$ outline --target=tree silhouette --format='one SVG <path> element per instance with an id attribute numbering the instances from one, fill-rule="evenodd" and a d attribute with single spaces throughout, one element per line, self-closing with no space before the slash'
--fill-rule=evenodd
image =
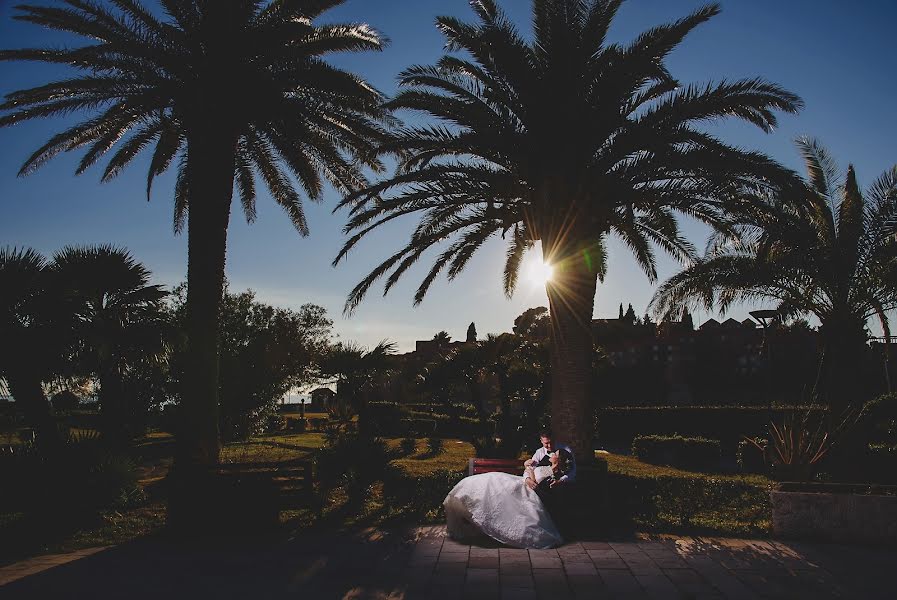
<path id="1" fill-rule="evenodd" d="M 124 249 L 106 245 L 82 247 L 69 246 L 56 253 L 49 268 L 58 288 L 65 291 L 68 310 L 72 311 L 74 319 L 73 332 L 79 342 L 78 362 L 81 370 L 96 376 L 99 386 L 97 394 L 102 414 L 102 431 L 104 438 L 114 446 L 121 447 L 127 444 L 137 432 L 129 429 L 130 399 L 126 396 L 125 383 L 129 370 L 140 361 L 165 360 L 172 331 L 162 303 L 167 294 L 161 286 L 150 284 L 150 272 Z"/>
<path id="2" fill-rule="evenodd" d="M 732 224 L 730 231 L 740 234 L 736 238 L 717 236 L 707 256 L 662 284 L 651 302 L 657 314 L 675 313 L 690 305 L 701 305 L 710 310 L 715 306 L 722 312 L 735 302 L 775 301 L 780 315 L 791 317 L 811 314 L 820 320 L 827 395 L 832 405 L 842 409 L 859 400 L 852 391 L 854 378 L 866 353 L 866 321 L 877 318 L 886 336 L 890 335 L 888 312 L 897 307 L 897 244 L 891 228 L 897 209 L 897 165 L 884 173 L 864 192 L 859 188 L 852 164 L 843 178 L 831 155 L 812 138 L 797 140 L 809 173 L 806 182 L 781 195 L 767 197 L 748 221 Z"/>
<path id="3" fill-rule="evenodd" d="M 367 185 L 363 168 L 382 169 L 372 150 L 383 140 L 383 125 L 389 121 L 380 93 L 361 78 L 330 65 L 324 58 L 333 52 L 380 50 L 384 41 L 366 24 L 314 25 L 314 20 L 344 0 L 263 1 L 159 0 L 164 13 L 162 20 L 137 0 L 114 0 L 111 7 L 81 0 L 63 0 L 50 6 L 21 5 L 13 18 L 88 39 L 90 44 L 73 48 L 31 48 L 0 51 L 0 60 L 20 60 L 68 65 L 80 72 L 74 76 L 9 94 L 1 107 L 0 126 L 83 111 L 91 115 L 51 138 L 27 159 L 19 174 L 29 174 L 60 153 L 87 148 L 76 170 L 80 174 L 108 154 L 112 155 L 102 175 L 103 182 L 114 178 L 144 149 L 151 149 L 147 183 L 148 195 L 154 178 L 175 164 L 178 177 L 174 192 L 174 231 L 188 230 L 187 358 L 182 432 L 177 439 L 176 471 L 204 471 L 218 462 L 218 311 L 223 293 L 227 230 L 235 185 L 248 222 L 255 220 L 256 178 L 260 179 L 303 237 L 309 232 L 298 187 L 312 200 L 321 200 L 324 180 L 345 194 Z M 185 492 L 184 499 L 198 517 L 209 514 L 201 499 Z M 200 481 L 185 473 L 184 482 Z"/>
<path id="4" fill-rule="evenodd" d="M 581 460 L 591 459 L 593 395 L 590 390 L 593 347 L 591 328 L 596 284 L 606 270 L 605 236 L 612 232 L 623 240 L 650 279 L 656 278 L 654 244 L 685 262 L 696 257 L 693 247 L 680 233 L 675 216 L 678 212 L 711 224 L 721 221 L 746 189 L 786 179 L 788 173 L 765 156 L 730 147 L 696 125 L 733 116 L 768 131 L 776 124 L 774 110 L 797 111 L 801 100 L 778 86 L 756 79 L 682 86 L 664 64 L 667 56 L 693 29 L 720 12 L 714 3 L 670 24 L 651 28 L 626 45 L 607 42 L 607 34 L 621 0 L 533 0 L 533 39 L 522 36 L 493 0 L 473 0 L 474 24 L 450 16 L 436 19 L 450 52 L 432 66 L 413 66 L 400 75 L 403 90 L 388 106 L 423 112 L 440 122 L 402 128 L 384 148 L 400 156 L 396 176 L 345 198 L 341 205 L 352 208 L 347 230 L 351 235 L 334 262 L 339 262 L 367 233 L 400 216 L 420 213 L 420 222 L 407 244 L 381 263 L 351 291 L 345 307 L 351 313 L 376 281 L 386 276 L 385 292 L 429 249 L 451 240 L 426 274 L 413 299 L 420 303 L 441 271 L 453 280 L 489 238 L 499 234 L 508 242 L 503 281 L 506 294 L 513 294 L 524 254 L 540 240 L 543 260 L 555 270 L 547 286 L 552 326 L 552 423 L 557 439 L 570 442 Z"/>

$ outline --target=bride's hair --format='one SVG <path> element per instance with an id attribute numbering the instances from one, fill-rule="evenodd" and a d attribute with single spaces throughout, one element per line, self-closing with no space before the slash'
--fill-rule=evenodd
<path id="1" fill-rule="evenodd" d="M 568 451 L 564 449 L 560 449 L 557 453 L 558 461 L 558 470 L 563 473 L 565 473 L 569 470 L 570 466 L 571 455 Z"/>

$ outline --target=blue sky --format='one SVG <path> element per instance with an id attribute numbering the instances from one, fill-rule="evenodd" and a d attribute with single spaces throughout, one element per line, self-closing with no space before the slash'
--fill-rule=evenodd
<path id="1" fill-rule="evenodd" d="M 892 26 L 897 18 L 897 2 L 866 0 L 850 9 L 840 0 L 723 0 L 723 13 L 693 33 L 668 60 L 672 73 L 684 83 L 758 76 L 781 84 L 802 96 L 807 106 L 798 116 L 782 116 L 778 131 L 768 135 L 737 123 L 715 129 L 728 142 L 765 152 L 794 169 L 801 165 L 791 140 L 802 134 L 820 138 L 844 166 L 852 161 L 863 184 L 870 182 L 897 161 L 897 83 Z M 345 296 L 358 280 L 404 240 L 415 221 L 401 222 L 370 237 L 336 269 L 329 266 L 343 239 L 344 214 L 330 214 L 338 196 L 330 190 L 322 204 L 306 204 L 312 235 L 301 239 L 271 198 L 259 197 L 257 221 L 249 227 L 237 210 L 233 210 L 228 244 L 227 273 L 232 290 L 254 289 L 260 298 L 277 305 L 296 307 L 310 301 L 326 307 L 341 338 L 371 345 L 386 337 L 397 342 L 401 350 L 411 350 L 416 339 L 428 339 L 441 328 L 461 339 L 472 320 L 481 334 L 510 330 L 514 318 L 528 307 L 547 304 L 543 290 L 524 281 L 511 301 L 505 299 L 499 283 L 504 251 L 500 239 L 486 245 L 454 283 L 438 282 L 422 305 L 413 308 L 411 299 L 427 263 L 412 271 L 385 299 L 375 289 L 350 320 L 340 315 Z M 152 270 L 157 282 L 172 286 L 186 278 L 186 237 L 172 235 L 171 175 L 156 180 L 151 203 L 145 199 L 145 158 L 136 162 L 112 184 L 99 184 L 100 168 L 74 177 L 77 154 L 58 158 L 30 177 L 16 178 L 16 172 L 27 155 L 67 123 L 63 120 L 29 123 L 0 131 L 0 245 L 30 246 L 49 254 L 67 244 L 111 243 L 125 246 Z M 392 42 L 384 53 L 335 57 L 333 62 L 360 73 L 389 95 L 395 91 L 395 74 L 412 63 L 431 63 L 443 53 L 443 41 L 432 24 L 437 13 L 473 18 L 465 0 L 351 0 L 325 15 L 323 21 L 366 21 L 388 36 Z M 619 302 L 632 303 L 639 314 L 643 313 L 654 289 L 622 246 L 611 240 L 608 277 L 596 296 L 596 316 L 615 316 Z M 612 32 L 612 40 L 627 41 L 648 27 L 681 17 L 704 3 L 691 0 L 631 0 L 623 6 Z M 63 46 L 72 39 L 11 20 L 13 1 L 0 0 L 0 47 Z M 65 75 L 59 69 L 32 64 L 0 63 L 0 95 Z M 499 0 L 525 33 L 529 30 L 529 1 Z M 688 222 L 684 228 L 696 244 L 703 245 L 706 231 Z M 677 264 L 663 257 L 660 266 L 661 279 L 675 272 Z M 729 314 L 741 319 L 751 307 L 740 307 Z M 712 315 L 697 314 L 698 322 Z"/>

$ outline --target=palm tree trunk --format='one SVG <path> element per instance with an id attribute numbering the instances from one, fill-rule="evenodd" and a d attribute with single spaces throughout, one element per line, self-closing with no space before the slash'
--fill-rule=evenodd
<path id="1" fill-rule="evenodd" d="M 862 368 L 867 349 L 865 329 L 863 323 L 849 317 L 829 317 L 820 329 L 823 345 L 823 380 L 826 385 L 825 392 L 830 410 L 830 416 L 834 419 L 841 419 L 847 411 L 858 408 L 857 401 L 863 401 L 861 390 L 862 382 L 857 379 Z"/>
<path id="2" fill-rule="evenodd" d="M 180 429 L 177 433 L 177 450 L 172 475 L 174 479 L 169 507 L 169 522 L 178 530 L 201 528 L 203 522 L 210 520 L 209 510 L 215 499 L 210 497 L 216 488 L 213 470 L 218 463 L 220 450 L 219 427 L 219 311 L 223 295 L 227 232 L 233 189 L 236 137 L 222 130 L 221 126 L 208 125 L 194 130 L 188 134 L 188 266 L 186 314 L 187 346 L 182 398 Z"/>
<path id="3" fill-rule="evenodd" d="M 546 285 L 551 318 L 551 419 L 553 436 L 559 443 L 567 443 L 572 447 L 577 461 L 586 464 L 593 461 L 592 445 L 593 425 L 591 390 L 593 341 L 592 332 L 592 316 L 598 275 L 593 271 L 586 250 L 590 245 L 562 240 L 556 244 L 542 237 L 544 262 L 554 265 L 554 273 L 551 281 Z"/>
<path id="4" fill-rule="evenodd" d="M 21 375 L 20 371 L 16 374 L 7 374 L 6 378 L 9 391 L 17 403 L 24 410 L 26 422 L 33 427 L 36 443 L 42 450 L 53 451 L 61 445 L 62 437 L 55 420 L 52 415 L 49 402 L 44 392 L 40 379 Z"/>
<path id="5" fill-rule="evenodd" d="M 103 437 L 112 448 L 121 449 L 126 447 L 130 439 L 124 402 L 123 381 L 120 368 L 112 360 L 101 358 L 99 365 L 99 385 L 98 398 L 101 410 L 101 425 Z"/>

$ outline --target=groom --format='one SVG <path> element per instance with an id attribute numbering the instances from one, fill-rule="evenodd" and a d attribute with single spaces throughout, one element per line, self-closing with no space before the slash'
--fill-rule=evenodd
<path id="1" fill-rule="evenodd" d="M 562 506 L 571 484 L 576 480 L 576 465 L 572 449 L 568 445 L 554 443 L 550 431 L 543 429 L 540 433 L 541 446 L 534 453 L 532 459 L 525 462 L 525 466 L 543 466 L 550 465 L 550 458 L 552 454 L 563 452 L 568 466 L 565 473 L 559 478 L 547 480 L 538 485 L 534 480 L 528 478 L 525 483 L 531 489 L 537 492 L 549 513 L 555 521 L 559 528 L 563 528 L 561 522 L 565 514 Z"/>

